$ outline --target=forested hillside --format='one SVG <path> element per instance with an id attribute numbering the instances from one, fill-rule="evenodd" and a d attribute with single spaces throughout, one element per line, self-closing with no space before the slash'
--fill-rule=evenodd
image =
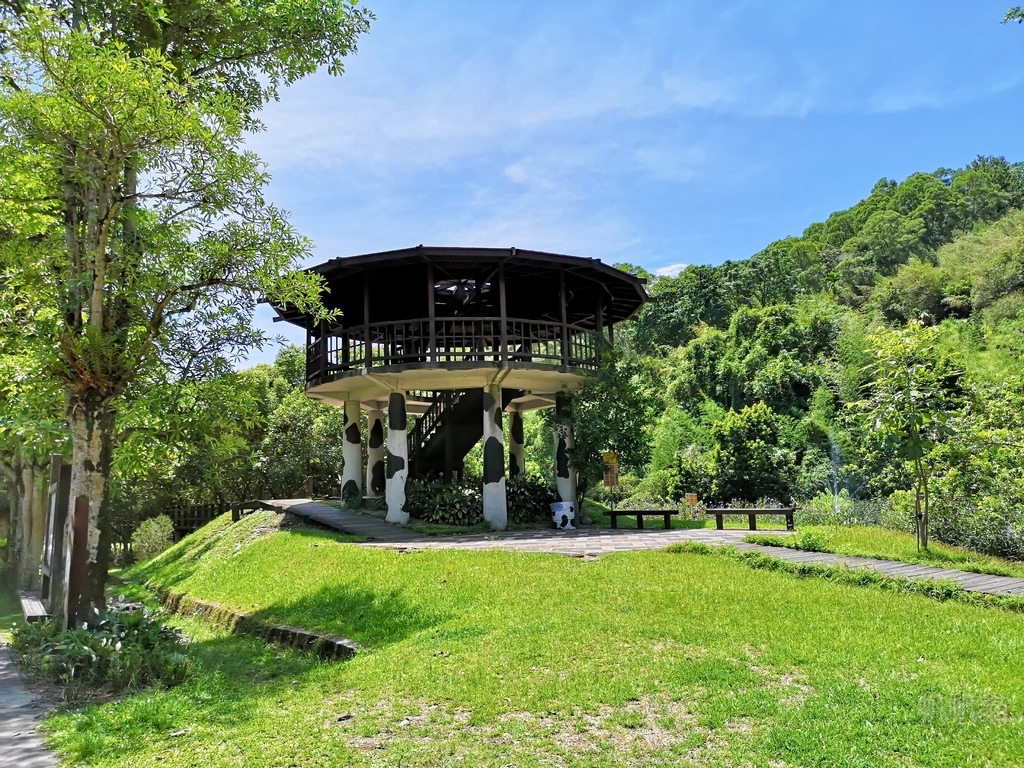
<path id="1" fill-rule="evenodd" d="M 1024 416 L 1024 166 L 981 156 L 964 169 L 915 174 L 900 182 L 882 178 L 865 199 L 794 236 L 771 244 L 750 258 L 713 267 L 692 265 L 676 277 L 654 278 L 648 288 L 652 298 L 622 336 L 650 400 L 650 464 L 637 468 L 629 493 L 639 498 L 677 498 L 689 490 L 706 500 L 796 498 L 816 509 L 910 528 L 916 487 L 930 492 L 933 533 L 948 541 L 1024 557 L 1024 479 L 1021 475 Z"/>

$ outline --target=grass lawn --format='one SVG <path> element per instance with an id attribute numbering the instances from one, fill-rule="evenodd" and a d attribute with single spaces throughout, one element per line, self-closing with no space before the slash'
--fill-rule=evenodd
<path id="1" fill-rule="evenodd" d="M 0 588 L 0 643 L 10 643 L 10 630 L 11 626 L 14 622 L 23 620 L 20 602 L 13 588 L 3 584 Z"/>
<path id="2" fill-rule="evenodd" d="M 644 551 L 603 556 L 595 561 L 504 551 L 394 551 L 361 547 L 330 533 L 301 529 L 272 532 L 271 513 L 257 513 L 234 525 L 222 518 L 125 576 L 288 623 L 348 636 L 368 646 L 351 661 L 328 663 L 183 619 L 196 666 L 187 683 L 175 689 L 142 692 L 117 702 L 57 714 L 46 723 L 50 745 L 89 765 L 234 766 L 635 766 L 662 765 L 756 766 L 1019 766 L 1024 760 L 1024 615 L 756 570 L 719 556 Z"/>
<path id="3" fill-rule="evenodd" d="M 745 537 L 746 541 L 854 556 L 879 558 L 984 573 L 1024 578 L 1024 563 L 1009 561 L 932 541 L 927 551 L 918 553 L 915 537 L 911 534 L 870 526 L 800 526 L 798 534 L 792 537 L 762 536 L 755 534 Z"/>

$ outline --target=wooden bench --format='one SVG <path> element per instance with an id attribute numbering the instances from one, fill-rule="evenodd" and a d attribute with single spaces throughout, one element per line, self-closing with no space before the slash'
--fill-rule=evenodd
<path id="1" fill-rule="evenodd" d="M 31 623 L 39 621 L 43 621 L 52 618 L 50 614 L 38 593 L 19 591 L 18 596 L 21 603 L 22 610 L 26 623 Z"/>
<path id="2" fill-rule="evenodd" d="M 758 516 L 768 516 L 772 515 L 785 516 L 787 530 L 794 530 L 794 515 L 796 507 L 761 509 L 736 508 L 732 509 L 707 509 L 707 515 L 716 517 L 716 529 L 724 530 L 723 516 L 728 515 L 747 515 L 749 523 L 749 530 L 757 530 L 756 520 Z"/>
<path id="3" fill-rule="evenodd" d="M 611 521 L 611 529 L 617 529 L 617 518 L 624 516 L 630 517 L 635 516 L 637 520 L 637 529 L 644 529 L 643 518 L 645 516 L 650 517 L 655 516 L 664 518 L 664 529 L 671 529 L 671 517 L 676 514 L 676 510 L 612 510 L 608 512 Z"/>

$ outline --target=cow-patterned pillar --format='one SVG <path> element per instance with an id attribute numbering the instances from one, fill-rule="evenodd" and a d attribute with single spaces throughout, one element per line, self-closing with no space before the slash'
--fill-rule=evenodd
<path id="1" fill-rule="evenodd" d="M 361 435 L 359 427 L 360 405 L 358 401 L 345 401 L 344 406 L 345 425 L 342 450 L 343 463 L 341 496 L 343 504 L 351 507 L 358 506 L 362 496 L 362 476 L 363 472 Z"/>
<path id="2" fill-rule="evenodd" d="M 501 388 L 499 383 L 485 389 L 483 395 L 483 438 L 484 442 L 483 473 L 483 516 L 493 530 L 504 530 L 507 526 L 507 511 L 504 444 L 502 424 Z"/>
<path id="3" fill-rule="evenodd" d="M 522 415 L 517 409 L 511 412 L 510 421 L 509 464 L 509 477 L 518 477 L 526 474 L 524 432 Z"/>
<path id="4" fill-rule="evenodd" d="M 396 391 L 389 396 L 388 415 L 387 447 L 388 453 L 386 465 L 386 496 L 387 506 L 386 523 L 405 524 L 409 519 L 409 514 L 405 509 L 406 496 L 405 487 L 408 474 L 408 452 L 407 419 L 405 393 Z"/>
<path id="5" fill-rule="evenodd" d="M 556 420 L 555 427 L 556 449 L 556 488 L 560 501 L 576 503 L 576 487 L 575 474 L 572 470 L 570 458 L 574 443 L 574 433 L 568 399 L 565 395 L 559 394 L 556 398 Z"/>
<path id="6" fill-rule="evenodd" d="M 365 486 L 368 496 L 379 498 L 385 494 L 385 476 L 386 458 L 384 424 L 384 416 L 381 410 L 375 409 L 368 412 L 367 435 L 367 461 Z"/>

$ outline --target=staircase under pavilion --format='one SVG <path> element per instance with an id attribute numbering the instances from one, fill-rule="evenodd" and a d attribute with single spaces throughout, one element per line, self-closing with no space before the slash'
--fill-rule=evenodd
<path id="1" fill-rule="evenodd" d="M 309 269 L 324 279 L 323 303 L 340 314 L 334 322 L 318 322 L 288 305 L 273 305 L 280 318 L 307 330 L 307 395 L 345 408 L 345 438 L 343 446 L 342 498 L 386 496 L 388 522 L 406 523 L 405 484 L 407 477 L 461 476 L 468 451 L 483 440 L 483 515 L 494 529 L 506 528 L 505 477 L 525 472 L 522 413 L 557 406 L 597 364 L 601 349 L 614 341 L 614 325 L 630 317 L 647 300 L 642 280 L 593 259 L 513 249 L 417 248 L 334 259 Z M 556 481 L 561 500 L 576 501 L 571 471 L 560 461 Z M 573 447 L 572 422 L 565 422 L 557 436 L 559 457 Z M 505 413 L 510 417 L 510 440 L 506 450 L 503 427 Z M 365 431 L 360 428 L 360 411 L 367 414 Z"/>

